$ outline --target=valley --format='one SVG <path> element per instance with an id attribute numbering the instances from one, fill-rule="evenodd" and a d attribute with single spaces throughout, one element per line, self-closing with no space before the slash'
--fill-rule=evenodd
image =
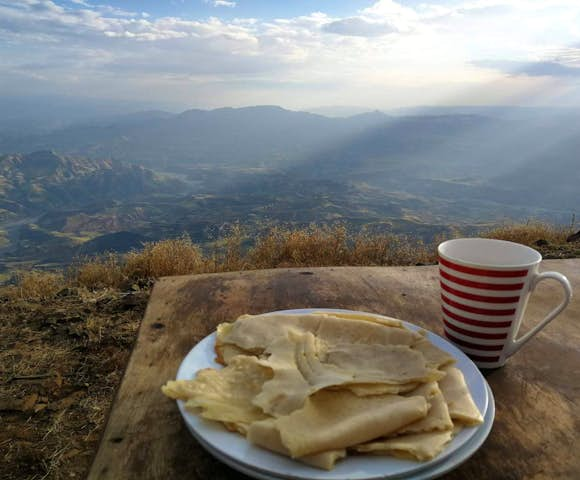
<path id="1" fill-rule="evenodd" d="M 351 232 L 367 231 L 412 235 L 429 241 L 435 236 L 459 230 L 469 234 L 505 222 L 539 219 L 568 225 L 580 211 L 580 197 L 576 191 L 580 180 L 580 124 L 531 115 L 528 119 L 486 116 L 478 113 L 392 117 L 378 111 L 347 118 L 331 118 L 273 107 L 254 107 L 241 109 L 195 110 L 176 115 L 153 113 L 123 117 L 105 125 L 70 126 L 53 132 L 3 140 L 0 146 L 6 153 L 0 157 L 0 268 L 5 278 L 12 270 L 33 266 L 44 268 L 69 264 L 79 257 L 139 248 L 144 242 L 187 235 L 208 251 L 237 224 L 242 227 L 249 241 L 275 226 L 292 227 L 345 224 Z"/>

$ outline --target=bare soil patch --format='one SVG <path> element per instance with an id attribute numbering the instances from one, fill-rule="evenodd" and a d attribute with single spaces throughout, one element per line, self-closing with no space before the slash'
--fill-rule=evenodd
<path id="1" fill-rule="evenodd" d="M 51 299 L 34 301 L 0 296 L 0 479 L 39 479 L 84 478 L 99 440 L 109 408 L 124 371 L 149 294 L 147 290 L 127 293 L 105 290 L 94 293 L 76 288 L 64 288 Z"/>

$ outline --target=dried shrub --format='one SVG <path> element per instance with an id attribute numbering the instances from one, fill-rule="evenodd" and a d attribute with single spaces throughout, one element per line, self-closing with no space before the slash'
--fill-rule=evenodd
<path id="1" fill-rule="evenodd" d="M 91 289 L 116 288 L 120 288 L 125 280 L 119 255 L 110 253 L 99 257 L 91 259 L 81 260 L 73 269 L 73 275 L 78 285 Z"/>
<path id="2" fill-rule="evenodd" d="M 252 267 L 248 263 L 248 259 L 243 245 L 246 240 L 244 230 L 238 223 L 231 227 L 226 235 L 221 239 L 213 243 L 212 252 L 203 258 L 203 265 L 200 269 L 200 273 L 212 273 L 245 270 Z"/>
<path id="3" fill-rule="evenodd" d="M 182 237 L 177 239 L 169 239 L 145 244 L 143 250 L 131 252 L 127 255 L 123 269 L 124 274 L 130 279 L 148 279 L 166 276 L 200 273 L 204 271 L 206 262 L 198 247 L 192 243 L 190 237 Z"/>
<path id="4" fill-rule="evenodd" d="M 248 254 L 248 263 L 253 268 L 269 268 L 299 266 L 317 266 L 344 265 L 349 255 L 349 249 L 347 239 L 347 232 L 345 226 L 325 227 L 312 226 L 304 229 L 292 230 L 277 228 L 271 229 L 269 233 L 257 239 L 255 246 Z"/>
<path id="5" fill-rule="evenodd" d="M 17 273 L 14 287 L 2 287 L 1 295 L 33 299 L 47 299 L 67 285 L 81 286 L 92 290 L 125 288 L 129 282 L 144 283 L 163 276 L 285 267 L 305 267 L 350 265 L 361 266 L 369 265 L 386 266 L 428 264 L 436 263 L 436 245 L 447 239 L 465 235 L 455 230 L 446 235 L 438 235 L 431 244 L 425 244 L 420 239 L 401 235 L 362 232 L 350 235 L 344 226 L 311 226 L 300 229 L 290 229 L 275 227 L 254 240 L 253 247 L 247 249 L 243 244 L 248 241 L 240 225 L 234 225 L 226 236 L 215 243 L 212 254 L 204 255 L 188 236 L 145 244 L 144 249 L 124 255 L 108 254 L 95 258 L 78 260 L 75 266 L 68 271 L 68 279 L 63 274 L 38 271 Z M 543 253 L 550 255 L 553 249 L 565 250 L 567 257 L 578 255 L 566 243 L 566 239 L 574 230 L 574 225 L 562 226 L 535 221 L 522 224 L 508 224 L 479 233 L 483 237 L 507 240 L 549 250 Z"/>
<path id="6" fill-rule="evenodd" d="M 26 300 L 32 300 L 37 301 L 46 300 L 52 298 L 57 292 L 63 288 L 64 282 L 63 274 L 36 270 L 31 271 L 20 271 L 15 274 L 15 285 L 6 289 L 6 293 L 11 297 Z"/>
<path id="7" fill-rule="evenodd" d="M 547 242 L 551 244 L 565 244 L 567 237 L 573 233 L 573 224 L 566 226 L 549 224 L 549 223 L 537 221 L 530 221 L 530 222 L 519 224 L 508 224 L 493 228 L 483 233 L 484 238 L 489 238 L 510 241 L 534 247 L 539 243 Z"/>
<path id="8" fill-rule="evenodd" d="M 354 244 L 350 253 L 349 264 L 358 266 L 367 265 L 392 266 L 397 265 L 412 265 L 434 263 L 436 259 L 434 246 L 427 246 L 420 240 L 402 236 L 389 234 L 381 235 L 374 235 L 360 234 L 354 237 Z"/>
<path id="9" fill-rule="evenodd" d="M 362 265 L 411 265 L 435 262 L 435 251 L 433 246 L 426 246 L 422 241 L 404 236 L 388 234 L 373 234 L 361 233 L 350 236 L 344 226 L 326 227 L 311 226 L 305 229 L 295 230 L 273 229 L 267 234 L 257 239 L 255 247 L 248 253 L 248 264 L 250 268 L 263 268 L 317 266 Z"/>

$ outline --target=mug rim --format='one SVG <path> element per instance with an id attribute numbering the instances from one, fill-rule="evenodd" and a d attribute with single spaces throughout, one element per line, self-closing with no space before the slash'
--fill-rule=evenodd
<path id="1" fill-rule="evenodd" d="M 473 238 L 459 238 L 447 240 L 438 245 L 438 255 L 443 258 L 464 265 L 477 267 L 485 269 L 491 269 L 495 270 L 521 268 L 530 267 L 539 264 L 543 258 L 540 252 L 528 246 L 518 243 L 504 240 L 490 239 L 478 237 Z M 504 245 L 521 249 L 536 257 L 535 260 L 528 262 L 505 264 L 496 265 L 491 263 L 480 263 L 467 260 L 450 255 L 442 252 L 442 248 L 451 244 L 460 242 L 465 243 L 473 242 L 474 243 L 490 243 L 496 245 Z"/>

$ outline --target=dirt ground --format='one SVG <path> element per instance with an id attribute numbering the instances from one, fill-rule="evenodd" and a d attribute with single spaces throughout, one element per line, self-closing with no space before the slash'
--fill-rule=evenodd
<path id="1" fill-rule="evenodd" d="M 49 301 L 31 301 L 0 296 L 0 478 L 24 480 L 85 478 L 106 419 L 107 412 L 124 371 L 148 297 L 148 290 L 125 293 L 110 291 L 90 292 L 73 288 L 65 288 Z"/>

